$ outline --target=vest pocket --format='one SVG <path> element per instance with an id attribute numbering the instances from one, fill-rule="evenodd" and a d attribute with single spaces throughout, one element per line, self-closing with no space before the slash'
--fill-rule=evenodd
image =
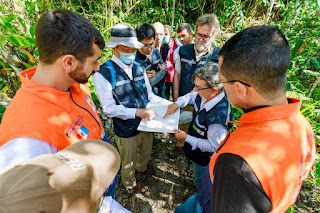
<path id="1" fill-rule="evenodd" d="M 191 66 L 191 65 L 185 62 L 181 62 L 181 70 L 189 70 Z"/>

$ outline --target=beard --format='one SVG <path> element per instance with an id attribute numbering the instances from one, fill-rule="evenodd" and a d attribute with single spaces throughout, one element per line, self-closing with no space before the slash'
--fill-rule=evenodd
<path id="1" fill-rule="evenodd" d="M 70 77 L 78 83 L 84 84 L 88 82 L 88 80 L 90 77 L 94 72 L 93 70 L 91 74 L 87 76 L 85 72 L 84 71 L 84 63 L 79 63 L 81 64 L 77 66 L 75 70 L 74 70 L 67 74 L 70 76 Z"/>
<path id="2" fill-rule="evenodd" d="M 196 50 L 201 52 L 207 49 L 211 44 L 211 40 L 209 40 L 209 41 L 205 43 L 206 42 L 195 41 L 195 46 Z"/>

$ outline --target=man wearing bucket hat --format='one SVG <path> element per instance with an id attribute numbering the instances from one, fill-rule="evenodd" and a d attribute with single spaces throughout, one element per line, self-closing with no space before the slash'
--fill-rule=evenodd
<path id="1" fill-rule="evenodd" d="M 108 116 L 113 118 L 114 130 L 116 135 L 115 138 L 120 154 L 122 163 L 121 168 L 121 174 L 122 182 L 125 188 L 133 193 L 139 193 L 144 191 L 143 187 L 136 183 L 135 177 L 135 169 L 148 175 L 155 174 L 152 166 L 148 163 L 151 157 L 152 143 L 152 133 L 144 132 L 139 132 L 137 129 L 141 119 L 150 120 L 157 115 L 151 110 L 145 108 L 152 96 L 154 96 L 147 76 L 144 67 L 135 61 L 136 50 L 145 46 L 137 40 L 135 29 L 128 24 L 120 23 L 111 28 L 111 39 L 105 46 L 112 48 L 114 54 L 110 60 L 100 66 L 100 70 L 94 75 L 93 80 L 97 93 L 99 99 L 102 105 L 103 112 Z"/>

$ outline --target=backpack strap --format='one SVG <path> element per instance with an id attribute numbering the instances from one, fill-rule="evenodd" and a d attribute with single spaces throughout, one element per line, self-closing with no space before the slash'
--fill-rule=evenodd
<path id="1" fill-rule="evenodd" d="M 115 73 L 111 60 L 107 60 L 109 61 L 106 61 L 106 63 L 108 66 L 110 70 L 111 74 L 111 79 L 112 83 L 111 81 L 112 86 L 112 90 L 114 90 L 115 86 Z"/>
<path id="2" fill-rule="evenodd" d="M 115 71 L 112 63 L 111 60 L 107 60 L 109 61 L 106 61 L 106 63 L 109 68 L 111 75 L 111 79 L 112 93 L 116 101 L 117 102 L 119 103 L 117 104 L 123 105 L 120 100 L 118 96 L 116 95 L 115 90 L 115 86 L 116 80 L 115 75 Z"/>

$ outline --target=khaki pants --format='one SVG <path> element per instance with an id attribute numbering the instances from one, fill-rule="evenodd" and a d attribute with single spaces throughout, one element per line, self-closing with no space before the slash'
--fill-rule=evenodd
<path id="1" fill-rule="evenodd" d="M 190 124 L 190 121 L 189 123 L 181 124 L 179 124 L 178 128 L 183 131 L 187 133 L 188 133 L 188 129 Z M 194 108 L 193 105 L 188 105 L 182 108 L 182 109 L 186 111 L 193 111 Z M 183 140 L 178 140 L 177 143 L 177 147 L 183 147 L 185 143 L 185 141 Z"/>
<path id="2" fill-rule="evenodd" d="M 115 140 L 118 147 L 121 159 L 121 176 L 122 182 L 125 188 L 130 189 L 136 185 L 135 174 L 135 168 L 140 172 L 147 170 L 147 165 L 151 157 L 152 146 L 153 140 L 153 134 L 148 132 L 141 132 L 137 135 L 129 138 L 122 138 L 115 135 Z"/>

